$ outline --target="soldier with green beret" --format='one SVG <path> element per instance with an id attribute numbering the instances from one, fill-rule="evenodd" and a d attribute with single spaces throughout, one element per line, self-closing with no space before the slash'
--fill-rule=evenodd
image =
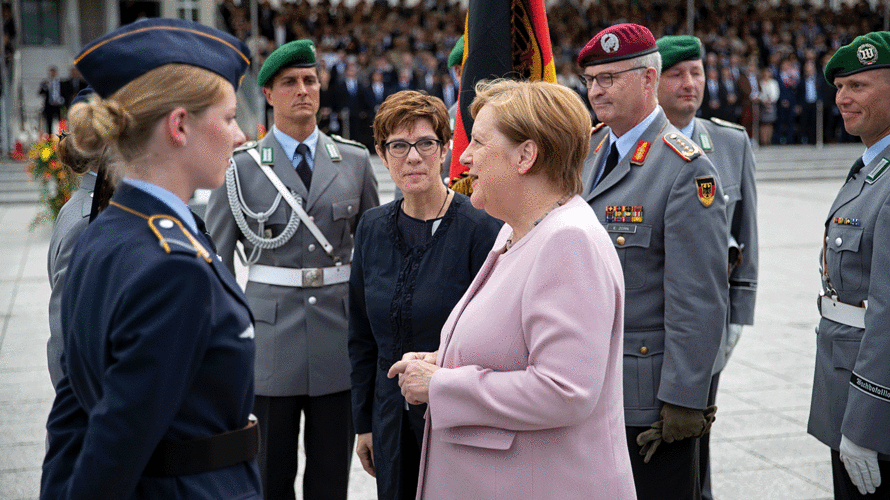
<path id="1" fill-rule="evenodd" d="M 886 104 L 890 91 L 890 32 L 874 32 L 858 37 L 836 52 L 825 67 L 825 79 L 837 88 L 836 101 L 848 133 L 859 136 L 867 150 L 857 158 L 827 215 L 820 266 L 822 289 L 818 302 L 821 319 L 817 328 L 817 351 L 808 432 L 831 448 L 835 499 L 865 498 L 890 499 L 890 484 L 881 480 L 890 476 L 890 434 L 886 431 L 890 420 L 890 336 L 886 333 L 890 319 L 890 304 L 887 299 L 890 288 L 890 177 L 887 172 L 890 161 L 890 107 Z"/>
<path id="2" fill-rule="evenodd" d="M 756 193 L 754 156 L 747 134 L 741 125 L 714 118 L 707 120 L 694 116 L 703 103 L 705 76 L 702 60 L 704 54 L 701 41 L 695 35 L 664 36 L 656 41 L 662 60 L 662 71 L 658 91 L 658 99 L 669 121 L 702 149 L 718 171 L 724 192 L 728 226 L 728 311 L 720 348 L 713 370 L 708 405 L 714 405 L 721 372 L 741 334 L 742 326 L 753 324 L 758 270 L 758 250 Z M 709 461 L 709 434 L 704 434 L 700 442 L 700 478 L 702 486 L 702 499 L 712 499 L 711 491 Z"/>
<path id="3" fill-rule="evenodd" d="M 212 192 L 207 209 L 207 225 L 225 264 L 234 271 L 236 244 L 240 242 L 247 257 L 239 255 L 248 267 L 246 293 L 255 321 L 256 362 L 254 414 L 258 417 L 261 431 L 260 471 L 266 500 L 295 498 L 294 483 L 296 478 L 301 414 L 305 417 L 305 448 L 308 462 L 303 484 L 303 499 L 345 499 L 354 440 L 351 407 L 346 305 L 354 231 L 363 212 L 379 204 L 377 184 L 365 146 L 320 131 L 317 126 L 320 94 L 315 45 L 309 40 L 296 40 L 283 45 L 268 56 L 257 77 L 268 104 L 273 108 L 274 125 L 264 139 L 237 149 L 224 186 Z"/>

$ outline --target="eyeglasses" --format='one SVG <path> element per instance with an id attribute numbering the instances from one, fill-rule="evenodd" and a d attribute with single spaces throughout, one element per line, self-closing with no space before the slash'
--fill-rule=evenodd
<path id="1" fill-rule="evenodd" d="M 389 155 L 395 158 L 401 158 L 406 157 L 413 146 L 421 156 L 426 157 L 433 155 L 438 151 L 442 141 L 434 139 L 422 139 L 412 144 L 402 140 L 392 141 L 383 145 Z"/>
<path id="2" fill-rule="evenodd" d="M 610 88 L 613 84 L 614 76 L 623 73 L 640 69 L 646 69 L 646 66 L 639 66 L 611 73 L 603 73 L 593 76 L 582 74 L 578 75 L 581 82 L 587 89 L 591 88 L 594 80 L 596 81 L 600 88 Z"/>

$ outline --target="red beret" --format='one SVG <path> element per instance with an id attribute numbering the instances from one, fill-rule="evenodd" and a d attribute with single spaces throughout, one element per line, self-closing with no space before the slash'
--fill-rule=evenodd
<path id="1" fill-rule="evenodd" d="M 648 28 L 636 24 L 626 23 L 612 26 L 601 31 L 588 42 L 581 51 L 578 60 L 579 66 L 584 67 L 624 60 L 656 52 L 658 50 L 655 39 Z"/>

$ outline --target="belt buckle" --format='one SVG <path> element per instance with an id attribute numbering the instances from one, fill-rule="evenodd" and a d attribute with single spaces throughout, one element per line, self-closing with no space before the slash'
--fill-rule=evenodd
<path id="1" fill-rule="evenodd" d="M 319 287 L 323 286 L 323 274 L 321 269 L 315 268 L 309 269 L 302 269 L 302 287 Z"/>

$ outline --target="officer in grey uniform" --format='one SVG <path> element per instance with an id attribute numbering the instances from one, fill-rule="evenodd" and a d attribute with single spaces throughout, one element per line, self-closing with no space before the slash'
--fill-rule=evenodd
<path id="1" fill-rule="evenodd" d="M 722 343 L 713 371 L 708 405 L 715 404 L 720 374 L 740 336 L 743 325 L 753 324 L 758 264 L 755 170 L 754 156 L 744 127 L 718 118 L 708 120 L 694 117 L 702 103 L 705 83 L 702 44 L 698 38 L 690 35 L 664 36 L 656 41 L 662 58 L 662 72 L 658 90 L 659 101 L 669 121 L 702 149 L 718 171 L 726 205 L 729 226 L 728 245 L 729 309 Z M 712 498 L 711 492 L 709 462 L 709 434 L 701 437 L 700 469 L 702 485 L 702 497 L 707 500 Z"/>
<path id="2" fill-rule="evenodd" d="M 808 432 L 831 448 L 835 499 L 889 499 L 890 490 L 886 480 L 890 475 L 890 378 L 890 302 L 890 174 L 890 114 L 887 109 L 887 97 L 890 93 L 890 32 L 873 32 L 859 37 L 837 51 L 825 67 L 825 79 L 837 88 L 836 103 L 843 117 L 846 132 L 860 137 L 867 149 L 856 161 L 830 209 L 825 222 L 826 231 L 820 261 L 823 289 L 818 302 L 822 318 L 817 328 L 817 353 Z"/>
<path id="3" fill-rule="evenodd" d="M 262 448 L 259 460 L 266 500 L 294 499 L 301 412 L 305 418 L 307 464 L 302 493 L 307 500 L 323 498 L 345 499 L 354 438 L 351 419 L 350 366 L 347 350 L 347 295 L 354 230 L 362 213 L 379 204 L 377 186 L 368 151 L 361 144 L 321 133 L 316 124 L 320 93 L 314 46 L 310 40 L 298 40 L 281 46 L 267 58 L 257 77 L 273 113 L 275 124 L 265 138 L 237 150 L 224 186 L 211 193 L 207 210 L 207 225 L 225 264 L 233 270 L 237 242 L 241 242 L 249 269 L 246 295 L 256 321 L 255 413 L 261 426 Z"/>
<path id="4" fill-rule="evenodd" d="M 695 144 L 671 125 L 657 102 L 657 87 L 662 61 L 650 31 L 639 24 L 620 24 L 601 31 L 583 48 L 578 61 L 592 107 L 609 132 L 592 152 L 585 173 L 585 197 L 613 240 L 624 271 L 626 294 L 624 345 L 624 399 L 628 444 L 639 499 L 700 498 L 698 466 L 698 437 L 709 431 L 716 409 L 707 405 L 712 369 L 719 349 L 727 308 L 726 243 L 727 227 L 724 194 L 714 167 Z"/>

